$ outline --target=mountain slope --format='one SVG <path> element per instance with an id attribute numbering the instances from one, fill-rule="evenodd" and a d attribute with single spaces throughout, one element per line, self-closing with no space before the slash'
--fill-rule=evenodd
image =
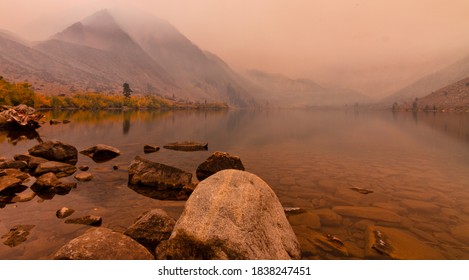
<path id="1" fill-rule="evenodd" d="M 418 108 L 425 110 L 425 108 L 430 109 L 434 108 L 438 110 L 448 110 L 465 111 L 469 110 L 469 75 L 468 77 L 457 82 L 442 88 L 424 97 L 418 99 Z"/>
<path id="2" fill-rule="evenodd" d="M 469 76 L 469 56 L 451 65 L 424 77 L 418 80 L 410 85 L 387 97 L 383 101 L 388 103 L 406 101 L 415 99 L 417 97 L 421 97 L 429 94 L 438 89 L 456 82 Z"/>
<path id="3" fill-rule="evenodd" d="M 361 103 L 365 103 L 371 101 L 368 97 L 350 89 L 343 89 L 325 88 L 311 80 L 307 79 L 292 79 L 280 74 L 271 74 L 256 70 L 246 71 L 245 75 L 262 90 L 259 94 L 260 97 L 275 106 L 301 107 L 310 106 L 340 106 L 348 104 Z"/>

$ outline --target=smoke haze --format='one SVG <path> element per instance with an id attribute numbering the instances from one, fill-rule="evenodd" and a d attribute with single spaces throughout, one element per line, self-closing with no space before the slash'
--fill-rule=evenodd
<path id="1" fill-rule="evenodd" d="M 218 55 L 234 67 L 241 69 L 257 69 L 269 72 L 285 74 L 293 78 L 305 77 L 325 85 L 331 85 L 351 88 L 372 96 L 379 97 L 392 93 L 422 76 L 447 65 L 469 54 L 469 37 L 466 30 L 469 25 L 469 0 L 406 1 L 366 0 L 355 1 L 343 0 L 307 0 L 285 1 L 241 0 L 235 1 L 217 0 L 181 1 L 159 0 L 74 0 L 66 1 L 2 0 L 0 7 L 0 29 L 6 29 L 30 40 L 43 40 L 73 23 L 101 9 L 108 8 L 118 8 L 126 10 L 141 10 L 168 21 L 197 45 Z"/>

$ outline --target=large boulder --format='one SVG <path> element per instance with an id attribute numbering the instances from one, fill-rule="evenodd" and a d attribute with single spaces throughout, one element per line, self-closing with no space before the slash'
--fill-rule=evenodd
<path id="1" fill-rule="evenodd" d="M 245 170 L 245 169 L 239 157 L 228 154 L 230 153 L 216 151 L 218 152 L 215 152 L 201 164 L 198 167 L 196 171 L 196 175 L 199 181 L 203 180 L 219 171 L 227 169 L 232 169 Z"/>
<path id="2" fill-rule="evenodd" d="M 115 232 L 109 229 L 103 228 L 98 228 L 94 229 L 90 229 L 82 235 L 72 240 L 59 249 L 53 256 L 54 259 L 69 260 L 150 260 L 154 259 L 153 255 L 140 244 L 124 234 Z"/>
<path id="3" fill-rule="evenodd" d="M 184 211 L 175 226 L 170 239 L 161 243 L 157 248 L 157 258 L 162 259 L 248 259 L 252 260 L 263 259 L 300 259 L 300 249 L 298 241 L 285 215 L 283 208 L 274 192 L 265 182 L 255 175 L 247 172 L 236 170 L 224 170 L 213 175 L 200 183 L 186 203 Z"/>
<path id="4" fill-rule="evenodd" d="M 192 174 L 183 171 L 177 168 L 150 161 L 137 156 L 135 159 L 130 165 L 128 170 L 129 174 L 129 187 L 139 193 L 141 193 L 147 196 L 159 199 L 169 199 L 182 200 L 187 199 L 194 189 L 191 185 Z"/>
<path id="5" fill-rule="evenodd" d="M 75 165 L 77 163 L 78 155 L 78 151 L 74 146 L 57 141 L 47 141 L 33 147 L 28 150 L 29 154 L 36 157 L 40 157 L 51 161 L 55 161 L 62 162 Z"/>
<path id="6" fill-rule="evenodd" d="M 124 233 L 138 242 L 143 245 L 153 253 L 158 244 L 162 241 L 167 240 L 170 236 L 176 222 L 173 218 L 168 215 L 164 210 L 160 209 L 154 209 L 147 212 L 142 215 L 136 220 L 134 224 L 129 227 Z"/>
<path id="7" fill-rule="evenodd" d="M 107 145 L 101 144 L 97 145 L 84 150 L 80 151 L 80 153 L 89 157 L 94 161 L 100 163 L 108 161 L 120 155 L 121 153 L 118 149 Z"/>
<path id="8" fill-rule="evenodd" d="M 60 178 L 69 176 L 75 173 L 77 169 L 75 166 L 65 163 L 53 161 L 48 161 L 40 164 L 38 166 L 35 171 L 35 175 L 38 176 L 51 172 L 55 174 L 56 176 Z"/>

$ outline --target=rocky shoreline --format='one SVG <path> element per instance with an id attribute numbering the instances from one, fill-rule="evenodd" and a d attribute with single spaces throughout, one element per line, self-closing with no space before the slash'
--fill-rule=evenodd
<path id="1" fill-rule="evenodd" d="M 145 213 L 136 219 L 134 224 L 122 233 L 101 227 L 102 217 L 91 215 L 77 217 L 73 215 L 75 211 L 66 207 L 57 210 L 56 216 L 67 224 L 81 224 L 91 226 L 89 230 L 65 244 L 53 254 L 53 259 L 301 259 L 301 253 L 298 240 L 287 219 L 283 208 L 273 190 L 257 176 L 245 171 L 240 158 L 224 152 L 215 152 L 197 168 L 198 183 L 192 182 L 192 174 L 174 167 L 151 161 L 137 156 L 130 164 L 128 170 L 128 186 L 139 193 L 144 192 L 155 199 L 166 200 L 187 200 L 183 213 L 177 221 L 172 218 L 162 209 L 154 209 Z M 42 142 L 29 149 L 28 153 L 15 155 L 12 159 L 0 158 L 0 204 L 4 205 L 29 200 L 37 196 L 50 199 L 56 195 L 67 195 L 79 186 L 80 182 L 93 180 L 93 175 L 87 166 L 75 167 L 79 161 L 79 154 L 86 155 L 98 163 L 105 162 L 120 155 L 120 151 L 114 147 L 99 144 L 79 152 L 74 146 L 56 140 Z M 3 243 L 9 246 L 17 246 L 26 240 L 34 225 L 18 225 L 2 236 Z M 207 150 L 207 143 L 181 142 L 181 151 Z M 178 143 L 169 143 L 166 147 L 177 148 Z M 150 151 L 150 145 L 145 145 L 144 151 Z M 154 147 L 150 152 L 157 152 L 159 148 Z M 27 199 L 21 194 L 30 193 Z"/>

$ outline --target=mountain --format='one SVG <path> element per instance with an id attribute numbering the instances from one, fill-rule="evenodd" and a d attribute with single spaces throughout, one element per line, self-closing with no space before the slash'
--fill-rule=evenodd
<path id="1" fill-rule="evenodd" d="M 451 65 L 433 73 L 421 78 L 415 82 L 391 95 L 382 100 L 388 103 L 407 101 L 415 99 L 417 97 L 422 97 L 431 93 L 441 88 L 454 83 L 469 76 L 469 56 L 468 56 Z"/>
<path id="2" fill-rule="evenodd" d="M 469 76 L 457 82 L 442 88 L 426 96 L 419 98 L 418 103 L 418 107 L 423 110 L 428 109 L 446 110 L 457 111 L 469 111 Z"/>
<path id="3" fill-rule="evenodd" d="M 102 10 L 68 27 L 42 42 L 28 43 L 7 32 L 0 32 L 0 74 L 13 81 L 29 81 L 37 91 L 55 94 L 66 94 L 78 91 L 121 92 L 123 83 L 128 82 L 135 93 L 152 94 L 199 102 L 210 101 L 221 101 L 235 107 L 255 106 L 268 104 L 282 107 L 333 106 L 365 102 L 367 98 L 353 90 L 324 88 L 310 80 L 304 79 L 294 80 L 284 76 L 252 71 L 242 75 L 235 71 L 219 57 L 212 53 L 201 49 L 166 21 L 154 17 L 139 14 L 135 15 L 128 11 L 123 12 Z"/>
<path id="4" fill-rule="evenodd" d="M 331 88 L 325 88 L 311 80 L 307 79 L 292 79 L 281 74 L 273 74 L 267 73 L 257 70 L 249 70 L 244 75 L 258 87 L 258 99 L 264 100 L 272 105 L 277 106 L 301 107 L 310 106 L 342 106 L 347 104 L 364 103 L 370 102 L 370 98 L 360 93 L 349 89 Z"/>

